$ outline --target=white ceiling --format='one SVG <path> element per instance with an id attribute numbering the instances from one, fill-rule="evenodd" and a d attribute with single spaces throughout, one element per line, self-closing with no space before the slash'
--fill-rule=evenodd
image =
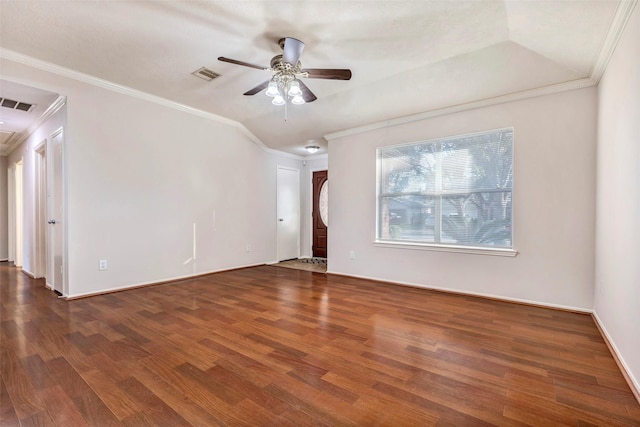
<path id="1" fill-rule="evenodd" d="M 376 122 L 589 78 L 606 58 L 606 43 L 620 0 L 476 1 L 308 1 L 5 1 L 0 4 L 0 47 L 241 122 L 268 147 L 299 154 L 308 140 L 320 141 L 324 149 L 323 135 Z M 295 37 L 307 44 L 300 60 L 306 68 L 350 68 L 354 74 L 350 81 L 308 79 L 304 80 L 319 100 L 300 106 L 289 106 L 288 119 L 285 123 L 283 107 L 273 106 L 263 92 L 253 96 L 242 96 L 244 92 L 269 78 L 268 72 L 216 61 L 219 55 L 268 67 L 271 57 L 282 52 L 276 41 L 283 36 Z M 190 74 L 203 65 L 223 75 L 209 83 Z"/>
<path id="2" fill-rule="evenodd" d="M 16 101 L 33 105 L 29 111 L 24 111 L 0 106 L 0 155 L 6 154 L 9 148 L 23 132 L 28 131 L 31 125 L 43 115 L 49 106 L 58 98 L 57 94 L 0 79 L 0 98 Z"/>

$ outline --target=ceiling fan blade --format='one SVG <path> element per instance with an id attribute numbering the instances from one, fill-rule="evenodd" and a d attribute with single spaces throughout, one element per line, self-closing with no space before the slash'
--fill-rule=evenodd
<path id="1" fill-rule="evenodd" d="M 245 62 L 224 57 L 218 57 L 218 60 L 223 62 L 227 62 L 233 64 L 249 67 L 261 70 L 269 70 L 267 69 L 269 68 L 258 65 Z"/>
<path id="2" fill-rule="evenodd" d="M 350 80 L 352 76 L 351 70 L 347 69 L 303 69 L 302 72 L 308 73 L 308 78 L 328 79 L 345 80 Z"/>
<path id="3" fill-rule="evenodd" d="M 283 62 L 288 63 L 294 66 L 298 64 L 299 59 L 304 49 L 304 43 L 294 38 L 287 37 L 284 42 L 283 51 Z"/>
<path id="4" fill-rule="evenodd" d="M 313 93 L 302 81 L 298 80 L 302 94 L 303 100 L 307 103 L 315 101 L 317 98 Z"/>
<path id="5" fill-rule="evenodd" d="M 266 88 L 267 88 L 271 80 L 268 80 L 264 82 L 251 89 L 243 94 L 249 96 L 254 95 L 260 92 Z"/>

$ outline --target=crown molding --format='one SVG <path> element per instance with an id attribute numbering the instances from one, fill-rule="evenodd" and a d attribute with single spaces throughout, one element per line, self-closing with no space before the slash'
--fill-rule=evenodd
<path id="1" fill-rule="evenodd" d="M 62 108 L 66 103 L 66 96 L 58 96 L 54 102 L 32 123 L 30 125 L 27 129 L 22 132 L 14 134 L 7 142 L 6 146 L 0 155 L 8 155 L 17 147 L 26 140 L 41 126 Z"/>
<path id="2" fill-rule="evenodd" d="M 254 134 L 239 122 L 208 112 L 138 90 L 71 69 L 55 64 L 28 56 L 15 51 L 0 47 L 0 58 L 5 59 L 48 72 L 108 90 L 129 96 L 207 119 L 236 128 L 253 142 L 263 148 L 267 148 L 265 144 Z"/>
<path id="3" fill-rule="evenodd" d="M 366 132 L 384 128 L 423 120 L 435 117 L 506 103 L 563 92 L 578 89 L 594 86 L 596 83 L 590 78 L 583 78 L 575 80 L 536 88 L 495 97 L 487 98 L 476 101 L 438 109 L 431 110 L 415 114 L 377 122 L 324 135 L 324 139 L 333 140 Z"/>
<path id="4" fill-rule="evenodd" d="M 629 19 L 637 3 L 637 0 L 620 0 L 609 29 L 598 58 L 590 74 L 591 78 L 597 85 L 603 75 Z"/>
<path id="5" fill-rule="evenodd" d="M 323 135 L 326 140 L 333 140 L 387 127 L 409 123 L 449 114 L 521 100 L 594 86 L 598 84 L 614 51 L 638 0 L 620 0 L 598 58 L 591 72 L 589 77 L 547 86 L 540 87 L 491 98 L 487 98 L 472 102 L 428 111 L 420 113 L 377 122 L 361 126 L 330 133 Z"/>

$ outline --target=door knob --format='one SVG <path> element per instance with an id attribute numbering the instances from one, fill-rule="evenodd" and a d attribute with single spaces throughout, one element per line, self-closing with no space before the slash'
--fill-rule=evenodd
<path id="1" fill-rule="evenodd" d="M 282 222 L 285 220 L 283 218 L 279 218 L 279 221 Z"/>
<path id="2" fill-rule="evenodd" d="M 54 219 L 52 219 L 48 221 L 48 224 L 56 224 L 56 220 Z"/>

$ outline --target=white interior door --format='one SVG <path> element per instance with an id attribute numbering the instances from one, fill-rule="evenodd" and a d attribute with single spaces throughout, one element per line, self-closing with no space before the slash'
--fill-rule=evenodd
<path id="1" fill-rule="evenodd" d="M 47 194 L 48 198 L 47 205 L 49 212 L 49 231 L 48 235 L 49 251 L 47 263 L 47 276 L 48 285 L 55 291 L 63 295 L 63 259 L 64 213 L 63 174 L 63 133 L 61 129 L 52 135 L 48 152 L 47 159 L 49 159 L 49 179 L 47 181 L 48 190 Z"/>
<path id="2" fill-rule="evenodd" d="M 299 257 L 300 232 L 300 193 L 299 170 L 286 168 L 282 167 L 278 167 L 277 172 L 277 251 L 278 261 L 297 258 Z"/>

